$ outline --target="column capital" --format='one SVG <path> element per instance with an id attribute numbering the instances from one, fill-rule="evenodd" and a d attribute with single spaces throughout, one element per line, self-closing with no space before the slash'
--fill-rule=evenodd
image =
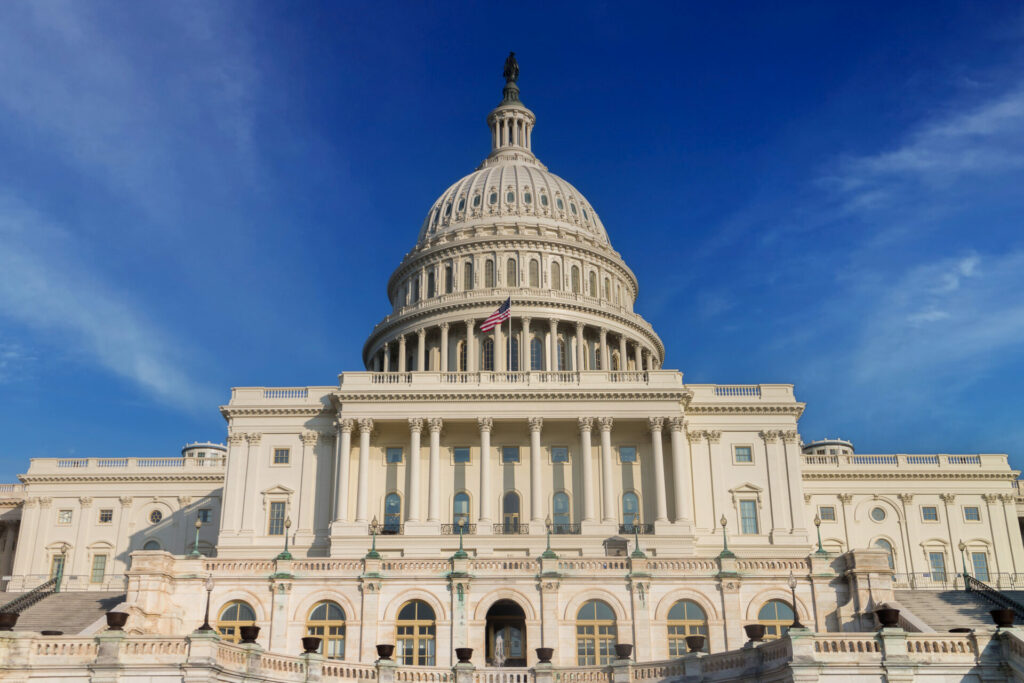
<path id="1" fill-rule="evenodd" d="M 359 418 L 357 422 L 361 434 L 364 433 L 368 433 L 372 432 L 374 426 L 374 422 L 372 418 Z"/>
<path id="2" fill-rule="evenodd" d="M 240 445 L 246 441 L 246 434 L 241 432 L 235 432 L 228 435 L 228 441 L 230 445 Z"/>
<path id="3" fill-rule="evenodd" d="M 406 340 L 406 333 L 400 333 L 397 338 L 400 344 L 404 344 Z"/>
<path id="4" fill-rule="evenodd" d="M 424 420 L 421 418 L 409 418 L 408 422 L 410 430 L 410 433 L 414 433 L 418 434 L 422 432 L 423 428 Z"/>
<path id="5" fill-rule="evenodd" d="M 695 443 L 700 443 L 705 437 L 705 432 L 701 430 L 693 430 L 688 432 L 688 438 L 690 442 Z"/>
<path id="6" fill-rule="evenodd" d="M 721 430 L 709 430 L 704 433 L 709 442 L 713 444 L 720 442 L 722 434 Z"/>
<path id="7" fill-rule="evenodd" d="M 649 425 L 649 429 L 652 433 L 656 432 L 660 433 L 663 429 L 665 418 L 661 417 L 649 417 L 648 420 Z"/>
<path id="8" fill-rule="evenodd" d="M 781 433 L 776 430 L 768 430 L 760 432 L 761 438 L 767 443 L 773 443 L 777 442 L 779 438 Z"/>
<path id="9" fill-rule="evenodd" d="M 605 327 L 600 327 L 599 330 L 599 336 L 602 341 L 607 339 L 608 331 Z"/>
<path id="10" fill-rule="evenodd" d="M 262 437 L 262 433 L 256 432 L 251 433 L 247 433 L 246 437 L 250 445 L 259 445 Z"/>
<path id="11" fill-rule="evenodd" d="M 493 428 L 493 419 L 489 417 L 478 417 L 477 419 L 478 425 L 480 432 L 491 432 Z"/>
<path id="12" fill-rule="evenodd" d="M 849 504 L 853 498 L 853 494 L 847 493 L 841 493 L 836 495 L 840 502 L 844 504 Z"/>
<path id="13" fill-rule="evenodd" d="M 529 426 L 530 432 L 540 432 L 542 428 L 543 422 L 543 417 L 532 417 L 528 419 Z"/>
<path id="14" fill-rule="evenodd" d="M 787 430 L 781 432 L 781 436 L 785 443 L 800 443 L 801 439 L 799 433 L 795 430 Z"/>
<path id="15" fill-rule="evenodd" d="M 439 326 L 441 330 L 446 331 L 450 328 L 450 323 L 448 322 L 441 322 Z"/>
<path id="16" fill-rule="evenodd" d="M 911 493 L 898 493 L 897 498 L 902 502 L 906 504 L 911 503 L 915 495 Z"/>
<path id="17" fill-rule="evenodd" d="M 528 327 L 532 319 L 530 316 L 521 316 L 521 320 L 524 326 Z"/>
<path id="18" fill-rule="evenodd" d="M 948 493 L 941 493 L 939 496 L 944 503 L 948 505 L 954 503 L 956 498 L 956 494 Z"/>
<path id="19" fill-rule="evenodd" d="M 993 504 L 997 502 L 999 498 L 998 494 L 990 493 L 986 493 L 982 494 L 983 500 L 988 504 Z"/>
<path id="20" fill-rule="evenodd" d="M 670 429 L 673 431 L 685 432 L 686 428 L 686 422 L 684 417 L 680 416 L 677 416 L 669 418 Z"/>
<path id="21" fill-rule="evenodd" d="M 475 324 L 475 319 L 473 318 L 468 318 L 464 320 L 464 324 L 466 325 L 468 329 L 472 330 L 474 328 Z"/>
<path id="22" fill-rule="evenodd" d="M 390 342 L 385 341 L 383 345 L 383 348 L 385 352 L 386 353 L 389 348 Z"/>
<path id="23" fill-rule="evenodd" d="M 601 432 L 610 432 L 612 428 L 613 424 L 613 418 L 609 417 L 599 417 L 598 421 Z"/>
<path id="24" fill-rule="evenodd" d="M 319 438 L 320 433 L 316 431 L 305 431 L 301 433 L 301 440 L 305 446 L 314 446 Z"/>
<path id="25" fill-rule="evenodd" d="M 93 501 L 93 498 L 89 496 L 83 496 L 79 498 L 80 507 L 87 508 L 91 506 Z"/>
<path id="26" fill-rule="evenodd" d="M 590 432 L 593 427 L 594 418 L 588 417 L 578 417 L 578 428 L 580 432 Z"/>
<path id="27" fill-rule="evenodd" d="M 578 321 L 575 323 L 576 331 L 577 329 L 577 334 L 582 334 L 582 332 L 585 326 L 583 322 Z"/>
<path id="28" fill-rule="evenodd" d="M 355 426 L 355 421 L 350 418 L 343 418 L 339 417 L 335 422 L 335 426 L 338 431 L 342 433 L 351 433 Z"/>
<path id="29" fill-rule="evenodd" d="M 420 329 L 416 330 L 416 334 L 421 338 L 423 338 L 426 334 L 426 328 L 418 328 Z"/>

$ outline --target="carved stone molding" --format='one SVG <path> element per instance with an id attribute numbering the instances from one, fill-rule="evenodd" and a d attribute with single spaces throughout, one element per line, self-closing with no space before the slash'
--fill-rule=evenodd
<path id="1" fill-rule="evenodd" d="M 592 431 L 594 419 L 590 417 L 578 417 L 578 428 L 581 433 L 586 432 Z"/>
<path id="2" fill-rule="evenodd" d="M 433 433 L 437 432 L 438 434 L 442 430 L 444 422 L 442 418 L 430 418 L 428 421 L 428 427 L 430 432 Z"/>
<path id="3" fill-rule="evenodd" d="M 243 444 L 246 440 L 246 434 L 241 432 L 231 433 L 228 437 L 228 441 L 230 445 L 239 445 Z"/>
<path id="4" fill-rule="evenodd" d="M 844 504 L 849 504 L 853 499 L 853 494 L 847 493 L 841 493 L 836 495 L 840 502 Z"/>
<path id="5" fill-rule="evenodd" d="M 477 420 L 479 430 L 482 434 L 486 432 L 488 433 L 492 431 L 493 427 L 493 419 L 490 417 L 478 417 Z"/>
<path id="6" fill-rule="evenodd" d="M 80 507 L 87 508 L 91 506 L 93 501 L 93 498 L 89 496 L 83 496 L 79 498 Z"/>
<path id="7" fill-rule="evenodd" d="M 256 432 L 248 433 L 247 432 L 246 437 L 250 445 L 259 445 L 262 437 L 262 433 Z"/>
<path id="8" fill-rule="evenodd" d="M 350 433 L 354 430 L 355 422 L 352 418 L 340 418 L 335 421 L 335 426 L 338 431 L 342 433 Z"/>
<path id="9" fill-rule="evenodd" d="M 676 431 L 685 433 L 686 427 L 686 423 L 685 419 L 681 416 L 676 416 L 669 419 L 670 428 L 672 431 Z"/>
<path id="10" fill-rule="evenodd" d="M 786 443 L 800 443 L 801 439 L 799 433 L 795 430 L 787 430 L 781 432 L 781 436 Z"/>
<path id="11" fill-rule="evenodd" d="M 767 443 L 776 443 L 779 439 L 781 434 L 782 433 L 776 430 L 768 430 L 760 432 L 761 438 Z"/>
<path id="12" fill-rule="evenodd" d="M 372 433 L 374 425 L 374 422 L 372 418 L 359 418 L 357 422 L 361 435 L 363 433 Z"/>
<path id="13" fill-rule="evenodd" d="M 659 433 L 663 430 L 665 418 L 661 417 L 649 417 L 648 420 L 649 431 Z"/>
<path id="14" fill-rule="evenodd" d="M 613 418 L 609 417 L 599 417 L 598 421 L 601 432 L 610 432 L 613 426 Z"/>
<path id="15" fill-rule="evenodd" d="M 424 422 L 423 418 L 408 418 L 408 422 L 410 433 L 421 434 L 423 430 Z"/>
<path id="16" fill-rule="evenodd" d="M 708 439 L 709 443 L 716 444 L 720 442 L 722 434 L 722 432 L 718 430 L 709 430 L 705 432 L 705 437 Z"/>
<path id="17" fill-rule="evenodd" d="M 304 445 L 308 447 L 312 447 L 315 446 L 320 436 L 320 433 L 316 431 L 304 431 L 301 435 L 301 439 Z"/>
<path id="18" fill-rule="evenodd" d="M 939 496 L 942 501 L 946 504 L 953 504 L 956 499 L 956 494 L 948 493 L 941 493 Z"/>
<path id="19" fill-rule="evenodd" d="M 542 430 L 543 422 L 543 417 L 532 417 L 528 419 L 529 429 L 531 433 L 535 432 L 539 432 Z"/>

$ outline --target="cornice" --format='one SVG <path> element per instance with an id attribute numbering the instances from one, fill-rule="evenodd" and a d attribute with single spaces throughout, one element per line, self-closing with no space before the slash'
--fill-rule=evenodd
<path id="1" fill-rule="evenodd" d="M 402 401 L 421 402 L 425 401 L 458 402 L 485 401 L 489 400 L 510 401 L 548 400 L 561 401 L 600 400 L 668 400 L 684 402 L 689 399 L 690 393 L 686 391 L 643 390 L 601 391 L 591 391 L 569 390 L 477 392 L 432 390 L 415 392 L 407 391 L 355 392 L 351 393 L 339 392 L 332 395 L 339 404 L 350 402 L 393 402 Z"/>
<path id="2" fill-rule="evenodd" d="M 816 472 L 801 471 L 802 479 L 819 481 L 834 480 L 878 479 L 901 480 L 974 480 L 997 481 L 1012 481 L 1017 478 L 1011 473 L 962 471 L 958 472 L 944 472 L 932 470 L 927 472 L 883 471 L 870 471 L 846 471 Z"/>
<path id="3" fill-rule="evenodd" d="M 686 411 L 691 415 L 792 415 L 799 418 L 806 407 L 806 403 L 767 404 L 769 405 L 752 402 L 739 404 L 734 403 L 728 404 L 697 404 L 691 403 Z"/>
<path id="4" fill-rule="evenodd" d="M 225 473 L 215 473 L 178 474 L 174 473 L 158 474 L 117 474 L 113 473 L 87 474 L 76 473 L 65 475 L 60 474 L 20 475 L 20 479 L 27 484 L 93 482 L 136 482 L 140 483 L 161 482 L 208 482 L 215 483 L 224 481 Z"/>
<path id="5" fill-rule="evenodd" d="M 220 411 L 225 420 L 234 417 L 263 416 L 286 416 L 315 417 L 331 411 L 321 405 L 313 406 L 295 406 L 291 407 L 279 406 L 235 406 L 225 405 L 220 407 Z"/>

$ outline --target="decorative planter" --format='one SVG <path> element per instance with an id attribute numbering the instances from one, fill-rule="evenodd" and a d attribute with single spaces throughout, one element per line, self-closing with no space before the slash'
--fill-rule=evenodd
<path id="1" fill-rule="evenodd" d="M 684 638 L 689 652 L 697 652 L 702 651 L 705 645 L 706 637 L 703 635 L 689 635 Z"/>
<path id="2" fill-rule="evenodd" d="M 390 660 L 395 648 L 394 644 L 380 644 L 376 645 L 377 656 L 382 660 Z"/>
<path id="3" fill-rule="evenodd" d="M 1014 609 L 996 609 L 989 612 L 993 621 L 997 627 L 1002 628 L 1012 627 L 1016 616 Z"/>
<path id="4" fill-rule="evenodd" d="M 763 640 L 765 632 L 765 625 L 757 623 L 743 625 L 743 627 L 749 640 L 755 642 L 759 642 Z"/>
<path id="5" fill-rule="evenodd" d="M 880 608 L 873 611 L 883 628 L 897 627 L 899 622 L 899 616 L 900 610 L 893 608 Z"/>
<path id="6" fill-rule="evenodd" d="M 553 656 L 553 648 L 547 647 L 542 647 L 535 650 L 539 661 L 539 663 L 550 663 Z"/>
<path id="7" fill-rule="evenodd" d="M 19 613 L 15 612 L 0 612 L 0 631 L 12 631 L 19 617 Z"/>
<path id="8" fill-rule="evenodd" d="M 313 636 L 303 636 L 301 640 L 304 653 L 310 654 L 318 652 L 321 642 L 321 638 Z"/>
<path id="9" fill-rule="evenodd" d="M 614 645 L 617 658 L 621 660 L 629 659 L 631 656 L 633 648 L 633 644 L 623 643 L 617 643 Z"/>
<path id="10" fill-rule="evenodd" d="M 459 663 L 469 663 L 471 659 L 473 652 L 473 648 L 464 647 L 454 648 Z"/>
<path id="11" fill-rule="evenodd" d="M 125 612 L 108 611 L 106 614 L 106 620 L 109 630 L 118 631 L 123 629 L 127 621 L 129 614 Z"/>
<path id="12" fill-rule="evenodd" d="M 239 632 L 242 644 L 254 644 L 259 634 L 260 627 L 256 626 L 239 626 Z"/>

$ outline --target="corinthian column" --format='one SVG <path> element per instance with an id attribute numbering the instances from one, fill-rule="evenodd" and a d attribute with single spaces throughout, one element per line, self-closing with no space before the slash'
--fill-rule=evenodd
<path id="1" fill-rule="evenodd" d="M 584 326 L 582 322 L 576 322 L 576 333 L 575 337 L 576 341 L 576 361 L 574 370 L 578 372 L 584 370 L 585 366 L 584 357 L 585 357 L 583 333 L 584 329 Z"/>
<path id="2" fill-rule="evenodd" d="M 370 437 L 373 427 L 373 420 L 369 418 L 361 418 L 357 421 L 360 432 L 360 441 L 359 464 L 357 482 L 356 523 L 367 523 L 367 517 L 369 489 L 369 471 Z"/>
<path id="3" fill-rule="evenodd" d="M 599 343 L 600 347 L 601 369 L 605 371 L 611 370 L 610 359 L 610 351 L 608 347 L 607 330 L 602 327 L 599 331 Z"/>
<path id="4" fill-rule="evenodd" d="M 409 418 L 408 422 L 410 430 L 410 442 L 408 466 L 409 481 L 406 499 L 407 499 L 406 522 L 418 522 L 420 518 L 420 492 L 421 488 L 420 473 L 420 445 L 423 422 L 422 418 Z"/>
<path id="5" fill-rule="evenodd" d="M 628 367 L 628 360 L 627 341 L 625 336 L 620 334 L 619 337 L 619 350 L 620 354 L 619 367 L 619 371 L 625 371 Z"/>
<path id="6" fill-rule="evenodd" d="M 404 334 L 399 336 L 399 352 L 398 363 L 399 367 L 398 372 L 406 372 L 408 369 L 406 363 L 406 338 Z"/>
<path id="7" fill-rule="evenodd" d="M 583 495 L 582 520 L 589 522 L 596 521 L 596 494 L 594 483 L 593 463 L 591 441 L 591 434 L 593 423 L 593 418 L 587 417 L 580 417 L 578 422 L 580 441 L 580 460 L 582 464 L 583 488 Z"/>
<path id="8" fill-rule="evenodd" d="M 415 370 L 422 371 L 425 369 L 425 347 L 426 329 L 422 328 L 417 331 L 418 340 L 417 353 L 417 362 Z"/>
<path id="9" fill-rule="evenodd" d="M 334 520 L 338 522 L 347 521 L 348 511 L 348 499 L 351 441 L 351 433 L 354 427 L 353 419 L 339 418 L 336 423 L 337 429 L 337 436 L 336 441 L 337 447 L 335 471 L 335 487 Z"/>
<path id="10" fill-rule="evenodd" d="M 617 519 L 615 504 L 612 457 L 612 451 L 610 434 L 614 420 L 610 417 L 601 417 L 599 421 L 601 433 L 601 455 L 603 492 L 602 493 L 602 521 L 606 523 L 610 522 L 614 523 Z"/>
<path id="11" fill-rule="evenodd" d="M 537 523 L 542 521 L 542 510 L 543 506 L 542 499 L 541 474 L 541 433 L 543 418 L 539 417 L 529 418 L 530 440 L 531 446 L 530 450 L 531 462 L 531 493 L 530 498 L 531 512 L 531 521 Z"/>
<path id="12" fill-rule="evenodd" d="M 525 316 L 521 318 L 522 322 L 522 329 L 520 345 L 520 356 L 522 360 L 520 364 L 520 368 L 528 372 L 534 370 L 532 366 L 532 362 L 530 330 L 530 325 L 531 319 Z"/>
<path id="13" fill-rule="evenodd" d="M 430 434 L 430 447 L 428 477 L 428 522 L 440 522 L 440 485 L 439 438 L 443 423 L 442 418 L 431 418 L 428 423 Z"/>
<path id="14" fill-rule="evenodd" d="M 475 345 L 475 320 L 471 318 L 465 320 L 466 330 L 466 371 L 471 372 L 477 370 L 477 365 Z"/>
<path id="15" fill-rule="evenodd" d="M 444 373 L 448 372 L 448 362 L 449 358 L 448 337 L 450 324 L 447 321 L 440 324 L 441 334 L 440 367 L 440 372 Z"/>
<path id="16" fill-rule="evenodd" d="M 670 419 L 670 430 L 673 467 L 673 483 L 675 507 L 674 522 L 678 523 L 689 518 L 687 489 L 687 481 L 686 476 L 689 471 L 688 455 L 689 446 L 686 440 L 685 421 L 682 416 L 677 416 Z"/>
<path id="17" fill-rule="evenodd" d="M 664 418 L 658 417 L 652 417 L 648 419 L 651 436 L 653 459 L 654 460 L 655 478 L 656 522 L 668 522 L 667 508 L 665 470 L 664 466 L 662 440 L 662 433 Z"/>
<path id="18" fill-rule="evenodd" d="M 642 349 L 639 342 L 634 342 L 634 353 L 635 369 L 638 373 L 643 370 Z"/>
<path id="19" fill-rule="evenodd" d="M 390 372 L 390 357 L 389 344 L 385 343 L 383 346 L 383 372 Z"/>
<path id="20" fill-rule="evenodd" d="M 480 506 L 478 523 L 481 531 L 488 531 L 492 522 L 491 513 L 491 464 L 490 439 L 493 422 L 491 417 L 481 417 L 477 419 L 480 435 L 481 452 L 480 459 L 480 487 L 479 496 Z"/>
<path id="21" fill-rule="evenodd" d="M 558 341 L 557 328 L 557 319 L 549 319 L 549 343 L 547 349 L 547 371 L 553 371 L 558 370 L 557 357 L 557 345 Z"/>

